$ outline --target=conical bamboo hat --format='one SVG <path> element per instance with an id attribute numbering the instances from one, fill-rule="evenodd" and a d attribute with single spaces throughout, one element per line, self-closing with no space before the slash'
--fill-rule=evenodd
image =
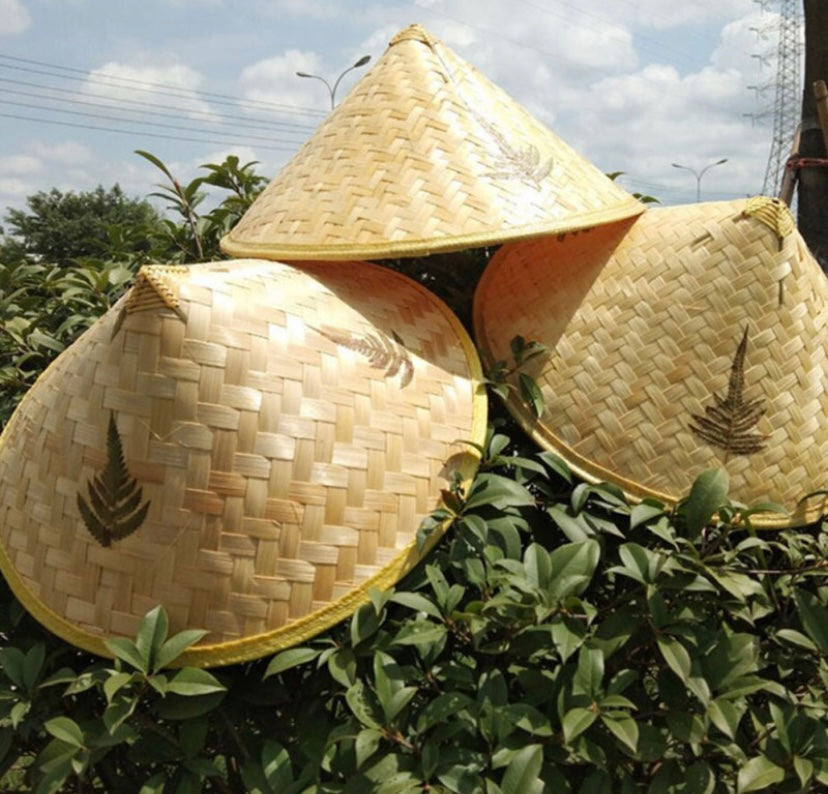
<path id="1" fill-rule="evenodd" d="M 200 667 L 244 660 L 301 641 L 350 614 L 372 587 L 389 587 L 421 558 L 415 533 L 456 474 L 469 479 L 476 464 L 473 449 L 461 442 L 483 443 L 485 435 L 485 397 L 480 394 L 479 362 L 470 340 L 452 313 L 426 289 L 394 271 L 365 263 L 330 263 L 301 270 L 279 263 L 249 260 L 182 267 L 144 267 L 130 293 L 49 366 L 26 396 L 0 436 L 0 566 L 17 596 L 50 630 L 85 649 L 106 655 L 106 638 L 135 635 L 141 617 L 159 603 L 168 610 L 172 632 L 196 627 L 210 632 L 182 660 Z"/>
<path id="2" fill-rule="evenodd" d="M 644 207 L 469 65 L 416 24 L 402 31 L 392 40 L 386 52 L 270 184 L 221 243 L 228 255 L 294 260 L 378 258 L 419 255 L 487 245 L 537 235 L 572 230 L 633 216 L 642 212 Z"/>
<path id="3" fill-rule="evenodd" d="M 523 371 L 537 379 L 547 408 L 538 419 L 514 391 L 507 406 L 538 442 L 559 454 L 587 480 L 615 482 L 634 498 L 653 497 L 671 505 L 687 494 L 695 478 L 707 468 L 725 467 L 729 474 L 732 498 L 747 504 L 775 501 L 791 512 L 790 519 L 766 512 L 757 522 L 766 526 L 808 523 L 825 511 L 824 497 L 799 500 L 826 485 L 825 462 L 828 451 L 828 393 L 825 388 L 828 342 L 828 284 L 797 230 L 786 206 L 775 199 L 757 199 L 652 209 L 634 221 L 611 224 L 574 235 L 529 241 L 500 249 L 484 273 L 475 296 L 474 323 L 481 354 L 491 361 L 510 359 L 510 341 L 516 336 L 548 345 L 550 352 L 529 361 Z"/>

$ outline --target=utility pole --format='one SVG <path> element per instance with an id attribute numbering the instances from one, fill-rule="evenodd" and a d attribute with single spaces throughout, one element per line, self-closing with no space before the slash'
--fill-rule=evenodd
<path id="1" fill-rule="evenodd" d="M 805 74 L 801 106 L 801 134 L 799 154 L 803 160 L 799 173 L 798 192 L 798 228 L 812 252 L 820 263 L 824 271 L 828 271 L 828 166 L 818 163 L 828 157 L 819 120 L 817 105 L 814 94 L 814 83 L 820 80 L 828 80 L 828 2 L 824 0 L 804 0 L 805 40 Z M 808 159 L 818 162 L 809 165 Z"/>
<path id="2" fill-rule="evenodd" d="M 786 162 L 790 154 L 800 116 L 802 78 L 801 73 L 801 57 L 802 53 L 801 32 L 802 19 L 801 0 L 778 0 L 779 11 L 776 74 L 774 83 L 775 95 L 773 109 L 773 131 L 771 149 L 765 175 L 762 192 L 766 195 L 777 196 L 781 186 Z M 757 0 L 764 9 L 768 4 Z"/>

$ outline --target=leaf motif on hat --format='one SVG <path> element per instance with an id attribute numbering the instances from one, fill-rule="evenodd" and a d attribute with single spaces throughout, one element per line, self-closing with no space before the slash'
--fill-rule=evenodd
<path id="1" fill-rule="evenodd" d="M 77 506 L 86 527 L 100 545 L 107 547 L 114 541 L 123 539 L 137 530 L 145 521 L 150 505 L 149 499 L 141 505 L 142 489 L 130 475 L 124 457 L 123 449 L 114 416 L 110 414 L 107 436 L 107 459 L 103 471 L 93 476 L 87 483 L 89 502 L 77 493 Z"/>
<path id="2" fill-rule="evenodd" d="M 723 398 L 714 392 L 713 397 L 715 405 L 705 407 L 705 415 L 693 415 L 694 424 L 690 424 L 691 431 L 704 441 L 726 450 L 726 459 L 730 454 L 747 455 L 760 451 L 765 447 L 766 435 L 751 431 L 765 412 L 764 399 L 744 400 L 745 372 L 745 361 L 748 337 L 748 326 L 746 326 L 741 340 L 737 348 L 731 367 L 727 395 Z"/>
<path id="3" fill-rule="evenodd" d="M 397 333 L 392 330 L 392 339 L 378 333 L 355 334 L 348 331 L 329 327 L 318 328 L 309 326 L 315 331 L 336 344 L 352 350 L 366 358 L 372 367 L 384 369 L 386 377 L 392 377 L 401 374 L 400 387 L 404 388 L 411 383 L 414 372 L 413 364 L 404 343 Z"/>
<path id="4" fill-rule="evenodd" d="M 551 157 L 542 162 L 538 148 L 534 145 L 529 145 L 524 148 L 518 148 L 511 144 L 501 132 L 493 125 L 478 117 L 480 123 L 492 137 L 499 151 L 499 156 L 492 171 L 485 175 L 492 178 L 511 178 L 531 181 L 535 187 L 540 187 L 540 183 L 551 173 L 554 163 Z"/>

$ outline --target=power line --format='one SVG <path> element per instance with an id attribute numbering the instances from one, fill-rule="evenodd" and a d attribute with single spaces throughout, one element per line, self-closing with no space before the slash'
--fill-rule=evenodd
<path id="1" fill-rule="evenodd" d="M 322 117 L 327 115 L 325 111 L 280 103 L 274 103 L 261 100 L 244 100 L 228 95 L 183 88 L 167 84 L 109 75 L 94 75 L 88 71 L 11 56 L 0 53 L 0 60 L 8 60 L 33 64 L 47 67 L 50 71 L 12 64 L 0 62 L 0 69 L 7 69 L 79 82 L 98 84 L 112 88 L 125 88 L 180 99 L 197 99 L 201 98 L 214 104 L 227 105 L 255 110 L 267 109 L 273 112 L 318 116 Z M 59 72 L 71 72 L 63 75 Z"/>
<path id="2" fill-rule="evenodd" d="M 224 146 L 232 145 L 231 142 L 214 140 L 205 138 L 197 138 L 156 133 L 146 131 L 114 128 L 48 119 L 39 118 L 0 112 L 0 117 L 39 123 L 75 128 L 136 135 L 140 136 L 198 143 L 206 143 Z M 266 145 L 257 143 L 255 148 L 275 151 L 296 152 L 296 147 L 287 147 Z M 239 141 L 234 145 L 246 145 L 243 141 Z"/>
<path id="3" fill-rule="evenodd" d="M 313 126 L 261 120 L 238 121 L 237 117 L 205 111 L 188 111 L 185 118 L 180 112 L 168 113 L 155 109 L 162 108 L 174 110 L 172 106 L 134 100 L 119 99 L 102 102 L 53 96 L 47 94 L 4 88 L 0 87 L 0 95 L 13 95 L 46 100 L 47 101 L 102 108 L 127 113 L 147 113 L 143 108 L 153 108 L 153 116 L 177 119 L 191 118 L 196 121 L 209 123 L 218 126 L 230 126 L 234 128 L 246 128 L 262 130 L 271 129 L 288 133 L 295 130 L 297 135 L 302 135 L 313 130 Z M 10 80 L 0 77 L 0 83 L 10 83 L 36 87 L 51 91 L 58 91 L 84 97 L 90 96 L 82 92 L 56 88 L 42 85 Z M 139 108 L 122 107 L 122 105 L 139 104 Z M 40 106 L 36 106 L 45 110 L 50 109 Z"/>
<path id="4" fill-rule="evenodd" d="M 53 113 L 59 113 L 118 122 L 142 125 L 175 130 L 190 131 L 191 127 L 156 122 L 136 120 L 127 120 L 114 116 L 83 111 L 78 111 L 60 108 L 44 108 L 40 105 L 0 99 L 0 104 L 37 110 Z M 277 139 L 267 136 L 260 136 L 246 133 L 245 138 L 250 141 L 261 141 L 281 143 L 291 143 L 297 146 L 302 142 Z M 211 129 L 210 134 L 236 139 L 240 136 Z"/>

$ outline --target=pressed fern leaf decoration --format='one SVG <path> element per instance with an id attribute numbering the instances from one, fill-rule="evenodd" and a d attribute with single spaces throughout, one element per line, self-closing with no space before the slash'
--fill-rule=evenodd
<path id="1" fill-rule="evenodd" d="M 747 455 L 760 451 L 765 447 L 766 435 L 750 431 L 757 423 L 765 411 L 763 398 L 748 400 L 744 400 L 745 365 L 748 337 L 747 325 L 732 362 L 727 394 L 724 398 L 714 393 L 714 405 L 705 407 L 705 415 L 693 415 L 694 424 L 690 424 L 691 431 L 706 442 L 724 449 L 727 457 L 732 454 Z"/>
<path id="2" fill-rule="evenodd" d="M 493 171 L 486 175 L 492 178 L 506 178 L 526 180 L 533 182 L 536 188 L 551 173 L 554 163 L 553 159 L 549 157 L 546 161 L 541 162 L 539 149 L 535 146 L 529 145 L 523 149 L 519 149 L 511 144 L 495 126 L 478 117 L 479 122 L 493 138 L 500 153 Z"/>
<path id="3" fill-rule="evenodd" d="M 336 344 L 352 350 L 364 356 L 372 367 L 384 369 L 386 377 L 401 375 L 400 385 L 403 389 L 411 382 L 414 372 L 414 367 L 407 350 L 402 339 L 392 330 L 393 340 L 377 334 L 369 333 L 361 335 L 342 330 L 330 328 L 318 328 L 311 326 L 315 331 Z"/>
<path id="4" fill-rule="evenodd" d="M 114 541 L 123 539 L 138 529 L 146 518 L 150 505 L 150 500 L 141 504 L 143 490 L 130 475 L 125 462 L 122 445 L 113 413 L 110 415 L 107 436 L 107 460 L 103 471 L 93 477 L 88 483 L 89 503 L 78 492 L 77 499 L 78 509 L 87 528 L 92 535 L 102 546 L 107 547 Z"/>

